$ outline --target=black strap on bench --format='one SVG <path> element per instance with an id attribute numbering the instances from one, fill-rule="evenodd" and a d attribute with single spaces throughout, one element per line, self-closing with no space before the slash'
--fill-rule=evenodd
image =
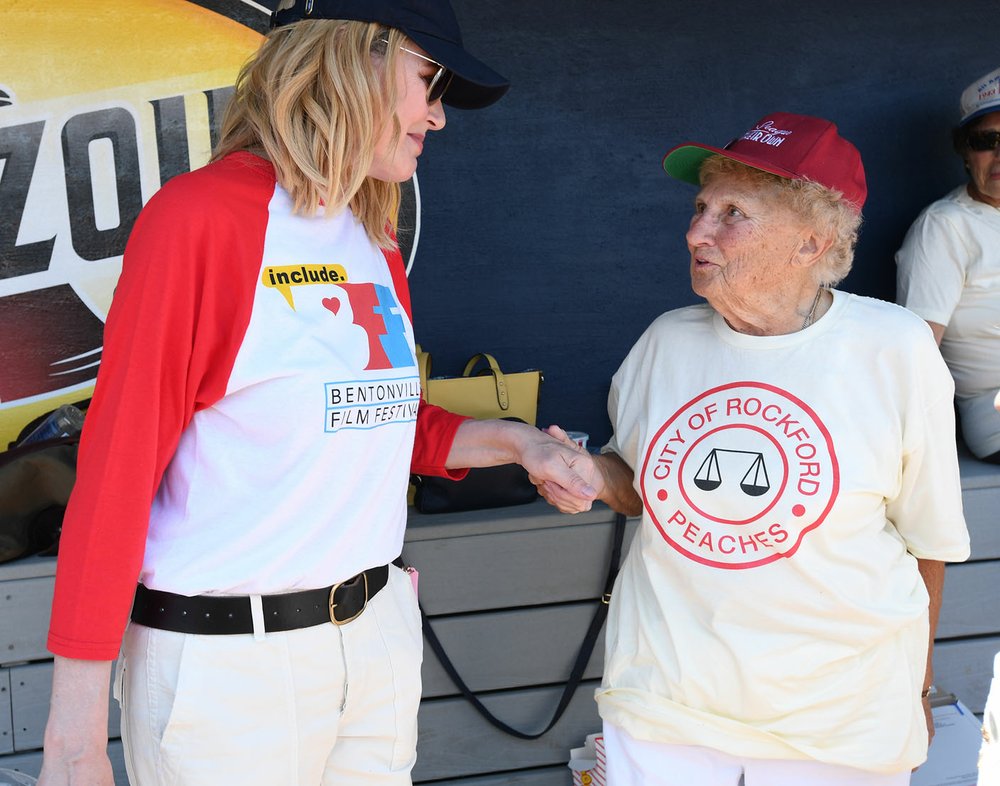
<path id="1" fill-rule="evenodd" d="M 613 587 L 619 569 L 626 525 L 626 517 L 622 514 L 616 514 L 614 522 L 614 537 L 605 587 L 583 641 L 552 718 L 542 731 L 535 733 L 527 733 L 514 728 L 495 717 L 471 690 L 459 674 L 438 639 L 422 606 L 420 608 L 424 635 L 446 672 L 464 696 L 485 719 L 499 730 L 520 739 L 531 740 L 537 739 L 545 734 L 556 724 L 567 708 L 581 680 L 606 617 Z"/>

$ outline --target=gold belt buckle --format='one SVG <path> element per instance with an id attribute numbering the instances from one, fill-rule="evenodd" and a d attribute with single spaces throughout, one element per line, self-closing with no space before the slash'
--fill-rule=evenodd
<path id="1" fill-rule="evenodd" d="M 338 583 L 331 588 L 328 601 L 330 618 L 331 623 L 338 626 L 346 624 L 357 618 L 366 609 L 368 598 L 368 588 L 367 573 L 363 571 L 360 575 L 364 583 L 364 601 L 358 612 L 346 619 L 338 619 L 335 610 L 337 607 L 335 600 L 335 594 L 338 589 L 346 583 L 354 580 L 357 576 L 353 577 L 345 582 Z"/>

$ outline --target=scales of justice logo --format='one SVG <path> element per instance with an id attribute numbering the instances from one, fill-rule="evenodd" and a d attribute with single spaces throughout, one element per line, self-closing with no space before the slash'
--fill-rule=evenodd
<path id="1" fill-rule="evenodd" d="M 707 566 L 725 569 L 750 569 L 793 556 L 809 533 L 823 523 L 837 497 L 841 475 L 830 432 L 808 405 L 781 388 L 755 382 L 735 382 L 706 391 L 677 410 L 658 430 L 649 444 L 640 475 L 640 485 L 646 511 L 666 542 L 684 556 Z"/>

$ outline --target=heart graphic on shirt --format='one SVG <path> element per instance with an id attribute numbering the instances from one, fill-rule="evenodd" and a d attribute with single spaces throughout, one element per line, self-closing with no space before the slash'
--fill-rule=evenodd
<path id="1" fill-rule="evenodd" d="M 323 306 L 336 316 L 339 312 L 341 305 L 339 298 L 331 297 L 333 298 L 325 298 L 321 301 Z"/>

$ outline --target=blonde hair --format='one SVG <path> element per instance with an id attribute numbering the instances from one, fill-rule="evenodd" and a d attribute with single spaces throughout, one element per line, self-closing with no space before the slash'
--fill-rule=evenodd
<path id="1" fill-rule="evenodd" d="M 392 123 L 394 145 L 402 133 L 394 111 L 397 99 L 396 58 L 405 37 L 400 31 L 372 23 L 340 20 L 306 20 L 273 30 L 239 73 L 232 99 L 226 111 L 213 160 L 239 150 L 260 150 L 274 165 L 278 182 L 291 196 L 295 213 L 312 216 L 322 207 L 327 215 L 335 215 L 347 206 L 363 225 L 372 241 L 384 249 L 394 248 L 401 186 L 366 176 L 374 159 L 376 141 L 386 122 Z"/>
<path id="2" fill-rule="evenodd" d="M 854 252 L 862 220 L 861 214 L 856 207 L 843 200 L 840 192 L 805 179 L 789 179 L 753 168 L 720 155 L 713 155 L 704 160 L 699 171 L 700 182 L 704 185 L 717 177 L 732 177 L 748 185 L 771 189 L 783 204 L 819 235 L 833 240 L 829 249 L 812 269 L 818 286 L 834 286 L 845 278 L 850 271 L 854 260 Z"/>

